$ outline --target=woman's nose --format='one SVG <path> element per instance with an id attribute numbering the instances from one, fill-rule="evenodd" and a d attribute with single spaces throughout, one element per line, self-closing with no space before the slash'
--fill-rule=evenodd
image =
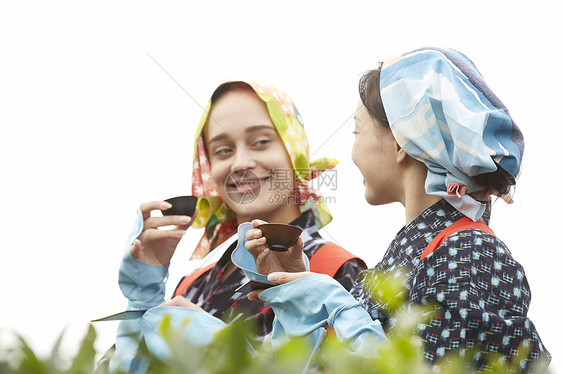
<path id="1" fill-rule="evenodd" d="M 231 172 L 249 169 L 253 169 L 256 167 L 257 163 L 255 159 L 252 156 L 245 148 L 240 148 L 236 150 L 233 164 L 231 166 Z"/>

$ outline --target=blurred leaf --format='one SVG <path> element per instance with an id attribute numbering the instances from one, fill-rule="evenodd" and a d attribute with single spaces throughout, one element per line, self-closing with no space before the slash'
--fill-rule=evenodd
<path id="1" fill-rule="evenodd" d="M 23 356 L 18 369 L 17 372 L 23 374 L 31 373 L 36 374 L 48 373 L 51 371 L 47 364 L 43 361 L 39 360 L 24 338 L 18 335 L 20 345 L 19 349 Z"/>
<path id="2" fill-rule="evenodd" d="M 289 341 L 273 353 L 272 358 L 274 362 L 288 372 L 301 372 L 306 365 L 311 351 L 310 343 L 303 338 L 296 338 Z"/>
<path id="3" fill-rule="evenodd" d="M 384 273 L 380 271 L 375 271 L 370 273 L 364 283 L 365 287 L 370 293 L 373 299 L 383 307 L 388 314 L 392 313 L 396 311 L 407 302 L 408 293 L 404 287 L 405 279 L 400 273 Z"/>
<path id="4" fill-rule="evenodd" d="M 157 330 L 170 347 L 171 357 L 164 363 L 150 353 L 142 337 L 131 336 L 139 340 L 139 348 L 135 360 L 151 374 L 181 374 L 186 373 L 209 374 L 228 374 L 232 373 L 255 374 L 276 374 L 299 373 L 308 365 L 309 373 L 352 374 L 372 373 L 391 374 L 421 374 L 437 372 L 442 374 L 495 373 L 519 373 L 526 364 L 531 350 L 531 344 L 527 341 L 522 342 L 515 356 L 510 360 L 496 353 L 483 354 L 482 347 L 447 352 L 435 365 L 424 358 L 423 343 L 416 330 L 421 324 L 429 324 L 439 309 L 439 305 L 406 304 L 406 294 L 401 278 L 387 275 L 374 277 L 369 285 L 375 297 L 390 310 L 389 317 L 394 326 L 388 340 L 377 342 L 376 356 L 370 357 L 354 354 L 347 342 L 341 342 L 334 338 L 324 340 L 315 354 L 311 356 L 312 347 L 308 338 L 298 338 L 289 340 L 275 349 L 269 344 L 262 344 L 255 339 L 256 325 L 241 315 L 236 318 L 224 329 L 218 332 L 211 343 L 203 347 L 195 346 L 184 338 L 185 327 L 192 321 L 187 320 L 177 329 L 168 315 L 163 318 Z M 94 372 L 96 352 L 93 345 L 97 335 L 91 324 L 68 370 L 61 371 L 61 343 L 64 333 L 60 334 L 53 347 L 49 359 L 39 359 L 24 339 L 17 335 L 18 347 L 0 350 L 0 374 L 89 373 Z M 548 362 L 534 360 L 528 372 L 541 373 L 547 370 Z M 101 365 L 95 372 L 101 374 L 107 373 L 107 365 Z M 475 368 L 476 361 L 484 365 L 479 369 Z"/>
<path id="5" fill-rule="evenodd" d="M 63 329 L 56 340 L 51 350 L 50 359 L 50 368 L 53 370 L 60 368 L 62 357 L 61 359 L 60 349 L 64 335 L 65 335 L 66 329 Z"/>
<path id="6" fill-rule="evenodd" d="M 65 372 L 74 374 L 77 373 L 91 373 L 94 371 L 95 363 L 94 361 L 96 352 L 94 347 L 94 343 L 97 336 L 95 330 L 90 323 L 86 335 L 80 343 L 80 347 L 76 355 L 73 360 L 70 368 Z"/>

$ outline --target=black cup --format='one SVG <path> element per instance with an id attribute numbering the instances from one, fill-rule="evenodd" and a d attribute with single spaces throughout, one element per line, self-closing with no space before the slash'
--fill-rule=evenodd
<path id="1" fill-rule="evenodd" d="M 173 206 L 167 210 L 163 210 L 162 213 L 164 216 L 175 215 L 184 215 L 192 217 L 194 213 L 196 208 L 197 198 L 196 196 L 180 196 L 171 198 L 164 200 L 169 203 Z"/>
<path id="2" fill-rule="evenodd" d="M 294 245 L 295 245 L 303 229 L 293 225 L 276 223 L 266 223 L 257 226 L 257 228 L 261 230 L 264 237 L 266 237 L 266 243 L 271 251 L 280 252 L 284 252 Z"/>

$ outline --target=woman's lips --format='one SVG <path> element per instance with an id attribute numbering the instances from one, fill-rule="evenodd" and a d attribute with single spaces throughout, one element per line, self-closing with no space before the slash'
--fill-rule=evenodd
<path id="1" fill-rule="evenodd" d="M 261 178 L 263 179 L 258 179 L 242 180 L 227 184 L 227 191 L 231 193 L 236 193 L 245 194 L 251 192 L 259 192 L 262 186 L 268 178 Z"/>

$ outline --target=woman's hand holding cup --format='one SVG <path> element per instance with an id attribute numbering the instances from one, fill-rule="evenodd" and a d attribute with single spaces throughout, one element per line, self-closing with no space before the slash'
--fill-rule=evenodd
<path id="1" fill-rule="evenodd" d="M 256 228 L 262 223 L 258 220 L 253 220 L 252 225 L 253 229 L 247 231 L 245 235 L 246 240 L 245 247 L 252 255 L 256 263 L 256 267 L 258 272 L 265 275 L 275 272 L 302 272 L 306 271 L 306 266 L 303 260 L 303 240 L 299 237 L 296 243 L 285 252 L 281 252 L 271 251 L 267 245 L 266 239 L 263 235 L 262 231 Z"/>
<path id="2" fill-rule="evenodd" d="M 164 201 L 143 202 L 140 206 L 143 218 L 143 233 L 135 240 L 130 249 L 131 256 L 150 265 L 157 265 L 168 266 L 179 242 L 192 222 L 192 217 L 183 215 L 172 215 L 160 217 L 151 217 L 151 211 L 156 210 L 166 211 L 172 207 L 171 203 Z M 159 229 L 166 226 L 175 226 L 174 228 L 165 230 Z"/>

